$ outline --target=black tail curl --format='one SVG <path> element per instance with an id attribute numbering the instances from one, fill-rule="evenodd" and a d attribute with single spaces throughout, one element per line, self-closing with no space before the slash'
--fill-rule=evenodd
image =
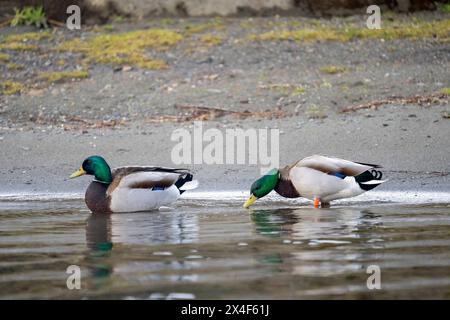
<path id="1" fill-rule="evenodd" d="M 379 185 L 379 184 L 376 183 L 372 184 L 366 184 L 364 183 L 369 181 L 376 180 L 381 180 L 382 176 L 383 176 L 382 172 L 374 169 L 372 169 L 364 172 L 356 176 L 355 175 L 355 180 L 363 190 L 367 191 L 372 189 Z"/>
<path id="2" fill-rule="evenodd" d="M 175 183 L 175 185 L 179 190 L 180 194 L 184 193 L 186 191 L 184 190 L 180 190 L 180 189 L 185 183 L 193 180 L 193 175 L 189 173 L 187 173 L 184 177 L 180 177 Z"/>

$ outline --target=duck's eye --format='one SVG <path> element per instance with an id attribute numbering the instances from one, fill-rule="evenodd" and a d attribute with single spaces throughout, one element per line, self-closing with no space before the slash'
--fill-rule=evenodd
<path id="1" fill-rule="evenodd" d="M 90 160 L 85 160 L 82 165 L 82 169 L 83 167 L 86 171 L 86 167 L 87 168 L 92 165 L 91 164 L 92 161 Z"/>

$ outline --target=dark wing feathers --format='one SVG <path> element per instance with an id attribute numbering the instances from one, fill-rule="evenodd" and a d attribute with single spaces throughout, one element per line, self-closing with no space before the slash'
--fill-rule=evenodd
<path id="1" fill-rule="evenodd" d="M 190 174 L 190 172 L 186 169 L 175 168 L 134 166 L 127 166 L 113 169 L 112 172 L 113 180 L 108 189 L 107 194 L 111 194 L 118 186 L 134 189 L 148 189 L 156 187 L 162 187 L 164 188 L 169 187 L 175 183 L 180 177 Z"/>
<path id="2" fill-rule="evenodd" d="M 121 176 L 124 176 L 132 173 L 141 172 L 162 172 L 173 173 L 186 174 L 190 173 L 188 169 L 180 168 L 155 167 L 143 166 L 127 166 L 123 167 L 119 167 L 112 170 L 112 175 L 114 176 L 117 174 Z"/>
<path id="3" fill-rule="evenodd" d="M 169 187 L 173 184 L 173 180 L 171 179 L 162 179 L 164 180 L 156 181 L 137 181 L 128 185 L 129 188 L 136 189 L 148 189 L 156 187 L 160 187 L 165 188 Z"/>
<path id="4" fill-rule="evenodd" d="M 359 162 L 354 161 L 355 163 L 363 165 L 368 166 L 375 168 L 382 168 L 382 166 L 380 165 L 375 164 L 371 164 L 367 163 Z"/>

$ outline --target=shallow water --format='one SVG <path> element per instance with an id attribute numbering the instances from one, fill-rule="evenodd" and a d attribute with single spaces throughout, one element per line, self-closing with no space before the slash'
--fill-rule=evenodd
<path id="1" fill-rule="evenodd" d="M 383 203 L 376 201 L 343 202 L 330 209 L 315 209 L 307 202 L 296 203 L 268 200 L 251 210 L 242 209 L 242 198 L 216 196 L 200 197 L 194 195 L 180 201 L 173 207 L 155 212 L 105 215 L 93 215 L 88 212 L 82 199 L 44 198 L 27 202 L 20 197 L 4 197 L 0 202 L 0 298 L 63 298 L 176 299 L 187 298 L 210 299 L 248 299 L 279 298 L 296 299 L 339 298 L 450 298 L 450 202 L 426 204 Z M 81 290 L 68 290 L 66 284 L 66 269 L 70 264 L 81 267 Z M 381 290 L 368 290 L 366 283 L 369 276 L 366 272 L 369 265 L 378 265 L 381 271 Z"/>

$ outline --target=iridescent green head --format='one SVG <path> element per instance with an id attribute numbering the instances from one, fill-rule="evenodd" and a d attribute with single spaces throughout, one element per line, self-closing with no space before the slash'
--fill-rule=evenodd
<path id="1" fill-rule="evenodd" d="M 100 182 L 107 183 L 112 183 L 112 178 L 111 171 L 109 166 L 103 157 L 99 156 L 90 156 L 84 160 L 81 167 L 69 177 L 72 178 L 78 177 L 86 174 L 90 175 L 94 175 L 96 180 Z"/>
<path id="2" fill-rule="evenodd" d="M 244 208 L 248 208 L 251 205 L 258 199 L 263 197 L 269 193 L 275 188 L 278 183 L 279 179 L 279 173 L 278 169 L 272 169 L 266 174 L 254 182 L 251 187 L 250 191 L 251 195 L 249 199 L 244 203 Z"/>

